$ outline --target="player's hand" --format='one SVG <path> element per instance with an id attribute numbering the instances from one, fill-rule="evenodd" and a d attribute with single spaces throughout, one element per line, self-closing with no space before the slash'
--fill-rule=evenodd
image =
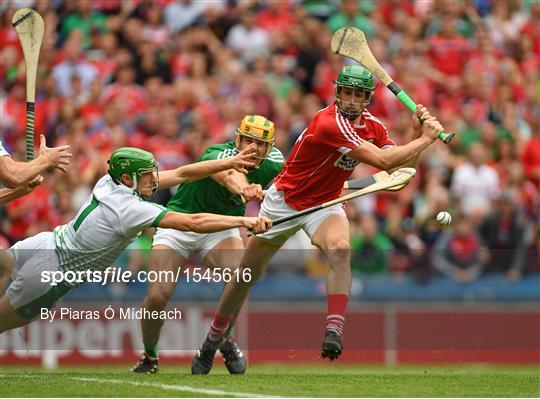
<path id="1" fill-rule="evenodd" d="M 248 174 L 248 168 L 251 168 L 255 166 L 254 160 L 255 160 L 257 152 L 256 149 L 257 148 L 255 144 L 251 144 L 245 148 L 236 155 L 236 156 L 229 158 L 231 161 L 231 169 L 234 169 L 239 172 L 244 174 Z"/>
<path id="2" fill-rule="evenodd" d="M 422 136 L 425 137 L 429 138 L 430 140 L 435 141 L 438 137 L 440 132 L 444 131 L 444 129 L 441 124 L 435 117 L 431 116 L 431 117 L 424 121 L 423 125 L 422 126 Z"/>
<path id="3" fill-rule="evenodd" d="M 422 122 L 430 118 L 431 115 L 426 107 L 421 104 L 417 104 L 417 108 L 412 117 L 414 135 L 413 139 L 419 138 L 422 134 Z"/>
<path id="4" fill-rule="evenodd" d="M 244 227 L 245 227 L 254 234 L 261 234 L 267 231 L 271 228 L 272 224 L 271 220 L 265 217 L 244 217 Z"/>
<path id="5" fill-rule="evenodd" d="M 30 190 L 31 191 L 35 188 L 39 186 L 43 181 L 44 180 L 43 176 L 39 175 L 37 176 L 31 180 L 26 184 L 27 186 Z"/>
<path id="6" fill-rule="evenodd" d="M 243 198 L 244 198 L 246 202 L 253 201 L 262 201 L 264 198 L 264 192 L 261 185 L 259 184 L 250 184 L 242 189 L 242 193 L 241 194 Z"/>
<path id="7" fill-rule="evenodd" d="M 46 146 L 46 140 L 44 135 L 39 136 L 41 140 L 40 142 L 39 157 L 43 157 L 50 170 L 54 169 L 58 169 L 64 172 L 67 172 L 67 166 L 70 164 L 72 156 L 69 145 L 60 146 L 58 147 L 50 148 Z"/>
<path id="8" fill-rule="evenodd" d="M 26 183 L 26 194 L 30 193 L 31 192 L 42 183 L 44 179 L 43 176 L 39 175 L 33 179 Z"/>
<path id="9" fill-rule="evenodd" d="M 40 175 L 39 175 L 34 178 L 28 181 L 24 184 L 18 187 L 17 189 L 21 194 L 22 195 L 26 195 L 30 193 L 31 192 L 43 182 L 44 178 Z"/>

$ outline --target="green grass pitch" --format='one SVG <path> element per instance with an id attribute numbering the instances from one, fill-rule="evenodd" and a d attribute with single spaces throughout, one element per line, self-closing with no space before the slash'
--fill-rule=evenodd
<path id="1" fill-rule="evenodd" d="M 330 364 L 323 366 L 283 365 L 252 366 L 244 376 L 229 376 L 222 365 L 217 365 L 209 376 L 193 376 L 189 374 L 189 366 L 181 367 L 164 366 L 156 375 L 133 375 L 127 372 L 128 367 L 84 367 L 62 368 L 52 371 L 37 368 L 0 366 L 0 397 L 7 397 L 232 397 L 300 396 L 307 397 L 508 397 L 540 397 L 540 368 L 532 366 L 506 367 L 492 366 L 402 366 L 396 367 L 350 366 Z"/>

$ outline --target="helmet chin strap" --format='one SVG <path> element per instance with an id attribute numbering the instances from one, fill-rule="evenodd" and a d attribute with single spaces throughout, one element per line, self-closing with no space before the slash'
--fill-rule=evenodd
<path id="1" fill-rule="evenodd" d="M 133 186 L 129 188 L 131 189 L 135 192 L 137 192 L 136 190 L 138 185 L 138 181 L 136 173 L 132 173 Z"/>

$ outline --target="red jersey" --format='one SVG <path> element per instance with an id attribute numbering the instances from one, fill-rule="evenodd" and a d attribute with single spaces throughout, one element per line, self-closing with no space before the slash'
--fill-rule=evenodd
<path id="1" fill-rule="evenodd" d="M 365 140 L 379 147 L 394 145 L 381 121 L 372 115 L 368 110 L 364 110 L 359 120 L 359 124 L 347 119 L 340 114 L 336 107 L 336 102 L 318 112 L 296 142 L 288 159 L 282 170 L 275 179 L 275 184 L 278 190 L 285 192 L 285 199 L 288 205 L 297 210 L 302 210 L 338 198 L 342 191 L 343 185 L 359 162 L 350 158 L 346 154 L 360 145 Z"/>

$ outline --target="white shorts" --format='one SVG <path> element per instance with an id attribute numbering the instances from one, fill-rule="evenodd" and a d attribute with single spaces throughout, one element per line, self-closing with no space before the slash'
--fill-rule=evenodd
<path id="1" fill-rule="evenodd" d="M 15 262 L 11 277 L 11 282 L 5 294 L 8 300 L 19 316 L 30 320 L 40 314 L 41 308 L 51 309 L 57 300 L 71 288 L 63 284 L 53 285 L 49 282 L 42 282 L 42 271 L 59 271 L 59 261 L 55 251 L 55 244 L 52 232 L 43 232 L 14 244 L 8 251 L 13 258 Z"/>
<path id="2" fill-rule="evenodd" d="M 173 229 L 165 228 L 158 228 L 153 240 L 153 246 L 160 245 L 164 245 L 174 250 L 187 260 L 192 252 L 199 253 L 202 258 L 217 245 L 226 238 L 233 237 L 237 238 L 241 240 L 240 229 L 230 229 L 218 232 L 205 234 L 192 232 L 180 231 Z"/>
<path id="3" fill-rule="evenodd" d="M 257 238 L 277 245 L 282 245 L 292 236 L 302 228 L 311 239 L 324 220 L 330 216 L 336 214 L 346 218 L 345 212 L 341 204 L 337 204 L 332 206 L 292 220 L 271 228 L 270 230 L 263 234 L 257 235 Z M 283 192 L 277 190 L 274 184 L 268 190 L 263 201 L 259 215 L 267 217 L 273 220 L 293 214 L 297 213 L 298 211 L 290 207 L 285 201 Z"/>

